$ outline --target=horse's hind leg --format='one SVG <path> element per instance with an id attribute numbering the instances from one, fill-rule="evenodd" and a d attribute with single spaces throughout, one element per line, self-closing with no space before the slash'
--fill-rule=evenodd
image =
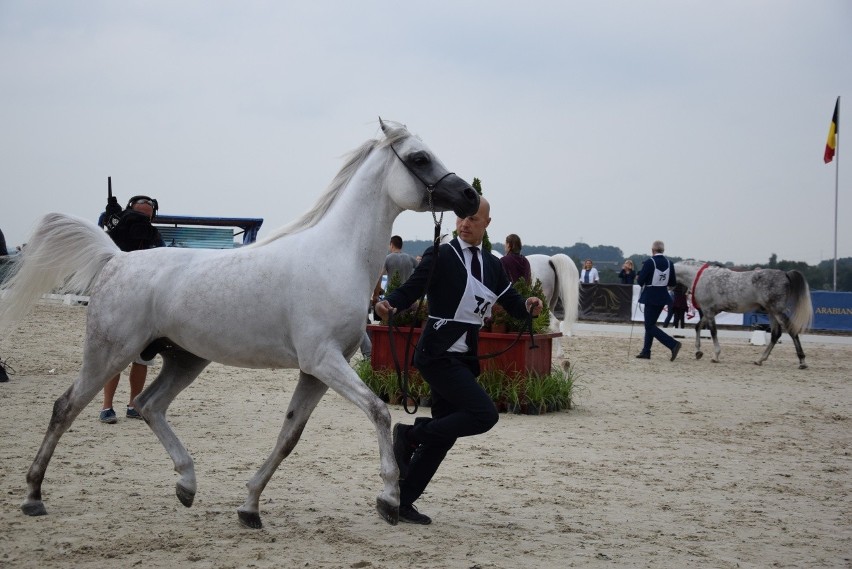
<path id="1" fill-rule="evenodd" d="M 274 450 L 257 472 L 247 484 L 249 491 L 245 502 L 238 510 L 239 521 L 245 526 L 254 529 L 258 529 L 262 527 L 259 511 L 259 499 L 262 492 L 282 461 L 290 454 L 298 442 L 305 426 L 311 414 L 322 397 L 329 387 L 315 377 L 302 372 L 287 410 L 284 423 L 279 435 Z"/>
<path id="2" fill-rule="evenodd" d="M 41 488 L 47 467 L 61 437 L 80 413 L 103 387 L 109 378 L 123 366 L 113 366 L 119 369 L 106 369 L 102 366 L 99 373 L 91 373 L 92 366 L 84 362 L 84 366 L 76 380 L 54 403 L 52 415 L 47 431 L 37 454 L 27 474 L 28 494 L 21 507 L 24 513 L 31 516 L 45 515 L 47 512 L 42 501 Z"/>
<path id="3" fill-rule="evenodd" d="M 182 390 L 189 386 L 210 362 L 185 351 L 176 350 L 163 353 L 163 366 L 158 376 L 135 400 L 135 406 L 164 447 L 173 461 L 175 470 L 179 476 L 176 486 L 176 494 L 181 503 L 188 508 L 192 505 L 197 488 L 193 460 L 167 421 L 165 416 L 169 405 Z"/>
<path id="4" fill-rule="evenodd" d="M 779 340 L 782 334 L 782 328 L 776 320 L 772 319 L 770 322 L 771 326 L 770 341 L 757 361 L 754 361 L 755 365 L 762 365 L 763 362 L 767 360 L 772 350 Z"/>
<path id="5" fill-rule="evenodd" d="M 779 340 L 785 329 L 789 332 L 789 319 L 784 313 L 774 314 L 774 318 L 771 322 L 771 330 L 770 341 L 762 354 L 755 364 L 760 365 L 767 360 L 772 350 Z M 805 355 L 798 335 L 790 334 L 794 344 L 799 361 L 799 369 L 806 369 L 807 365 L 805 362 Z"/>
<path id="6" fill-rule="evenodd" d="M 805 361 L 805 355 L 798 335 L 790 334 L 794 344 L 799 362 L 799 369 L 805 369 L 808 367 Z"/>

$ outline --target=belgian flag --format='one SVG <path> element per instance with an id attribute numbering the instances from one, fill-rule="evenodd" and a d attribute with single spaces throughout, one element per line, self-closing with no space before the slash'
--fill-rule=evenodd
<path id="1" fill-rule="evenodd" d="M 824 161 L 826 164 L 831 162 L 835 155 L 837 139 L 837 134 L 839 131 L 839 96 L 838 98 L 835 107 L 829 131 L 824 154 Z"/>

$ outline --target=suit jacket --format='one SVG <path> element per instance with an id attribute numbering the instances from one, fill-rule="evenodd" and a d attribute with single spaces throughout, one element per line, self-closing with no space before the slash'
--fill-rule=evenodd
<path id="1" fill-rule="evenodd" d="M 456 238 L 449 243 L 440 245 L 436 259 L 434 247 L 428 248 L 411 277 L 400 287 L 391 292 L 385 299 L 395 308 L 407 308 L 425 294 L 428 298 L 429 315 L 438 319 L 453 318 L 464 292 L 468 276 L 467 269 L 459 259 L 462 255 L 461 246 Z M 435 329 L 436 319 L 429 318 L 414 355 L 414 364 L 419 368 L 427 366 L 436 359 L 452 357 L 447 351 L 466 331 L 468 335 L 468 344 L 475 356 L 477 350 L 479 326 L 455 321 L 449 321 Z M 493 255 L 482 252 L 483 284 L 497 295 L 504 291 L 497 301 L 514 318 L 526 318 L 525 298 L 512 288 L 499 260 Z M 434 271 L 430 278 L 433 264 Z"/>
<path id="2" fill-rule="evenodd" d="M 640 303 L 648 305 L 661 306 L 669 305 L 672 301 L 671 296 L 668 291 L 668 287 L 673 287 L 677 284 L 674 265 L 671 261 L 661 254 L 657 254 L 652 257 L 645 260 L 639 273 L 637 279 L 637 284 L 643 287 L 639 300 Z M 667 266 L 671 269 L 667 286 L 650 286 L 653 279 L 655 267 L 660 270 L 665 270 Z"/>

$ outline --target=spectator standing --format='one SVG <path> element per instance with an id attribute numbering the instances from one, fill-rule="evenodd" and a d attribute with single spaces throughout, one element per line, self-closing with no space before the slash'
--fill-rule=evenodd
<path id="1" fill-rule="evenodd" d="M 402 250 L 403 246 L 403 239 L 398 235 L 393 235 L 390 240 L 389 245 L 389 252 L 386 257 L 385 261 L 381 270 L 370 301 L 370 308 L 374 307 L 380 296 L 384 291 L 381 285 L 383 275 L 387 275 L 388 283 L 395 273 L 400 274 L 400 282 L 403 283 L 411 276 L 418 263 L 416 259 Z M 366 328 L 363 333 L 360 346 L 360 350 L 364 359 L 369 359 L 371 355 L 371 338 Z M 367 322 L 369 325 L 369 309 L 368 314 Z"/>
<path id="2" fill-rule="evenodd" d="M 584 267 L 580 275 L 580 282 L 584 284 L 594 284 L 599 282 L 599 277 L 597 269 L 593 267 L 593 263 L 591 259 L 587 259 L 584 263 Z"/>
<path id="3" fill-rule="evenodd" d="M 673 314 L 673 301 L 674 299 L 672 291 L 668 291 L 669 297 L 669 302 L 666 306 L 666 316 L 663 323 L 663 328 L 667 328 L 672 320 Z"/>
<path id="4" fill-rule="evenodd" d="M 515 234 L 509 234 L 506 238 L 504 246 L 505 255 L 500 260 L 501 263 L 511 283 L 514 284 L 519 278 L 523 277 L 528 284 L 532 286 L 531 277 L 531 270 L 529 262 L 521 253 L 522 245 L 520 237 Z"/>
<path id="5" fill-rule="evenodd" d="M 133 251 L 165 246 L 161 235 L 151 223 L 156 214 L 158 207 L 157 201 L 147 196 L 136 196 L 131 198 L 125 210 L 118 215 L 103 219 L 109 235 L 122 251 Z M 134 400 L 144 387 L 147 376 L 147 368 L 154 361 L 138 359 L 132 363 L 129 376 L 130 388 L 129 403 L 126 410 L 126 417 L 136 419 L 142 418 L 134 406 Z M 120 378 L 120 373 L 108 381 L 103 390 L 103 406 L 98 419 L 104 423 L 113 424 L 117 422 L 117 417 L 113 407 L 113 400 Z"/>
<path id="6" fill-rule="evenodd" d="M 403 251 L 403 241 L 400 236 L 395 235 L 391 237 L 389 245 L 389 252 L 386 258 L 381 272 L 379 275 L 379 285 L 381 280 L 382 275 L 387 275 L 389 280 L 393 276 L 395 272 L 399 273 L 401 283 L 407 282 L 417 265 L 417 260 L 412 256 Z"/>
<path id="7" fill-rule="evenodd" d="M 624 261 L 621 271 L 617 274 L 621 284 L 629 285 L 633 285 L 635 281 L 637 275 L 634 268 L 634 264 L 632 260 L 628 259 Z"/>
<path id="8" fill-rule="evenodd" d="M 679 326 L 682 330 L 685 326 L 685 315 L 688 309 L 687 292 L 687 287 L 681 283 L 677 283 L 674 288 L 673 293 L 673 301 L 671 309 L 674 315 L 673 326 L 676 330 Z"/>

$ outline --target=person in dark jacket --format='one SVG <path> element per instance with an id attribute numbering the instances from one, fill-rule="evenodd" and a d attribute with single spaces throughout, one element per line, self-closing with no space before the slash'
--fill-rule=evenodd
<path id="1" fill-rule="evenodd" d="M 519 278 L 523 277 L 528 285 L 532 285 L 531 278 L 531 268 L 528 260 L 521 253 L 522 245 L 520 237 L 515 234 L 509 234 L 506 238 L 504 247 L 505 253 L 500 261 L 511 283 L 514 284 Z"/>
<path id="2" fill-rule="evenodd" d="M 618 275 L 621 284 L 629 285 L 633 285 L 637 276 L 634 267 L 633 261 L 629 259 L 626 259 L 623 264 L 622 268 Z"/>
<path id="3" fill-rule="evenodd" d="M 685 326 L 685 316 L 688 309 L 687 288 L 683 283 L 677 283 L 673 290 L 673 302 L 671 307 L 674 317 L 673 326 L 676 330 L 679 326 L 682 330 Z"/>
<path id="4" fill-rule="evenodd" d="M 674 266 L 664 255 L 664 243 L 660 241 L 655 241 L 652 246 L 652 257 L 645 260 L 637 278 L 637 284 L 643 287 L 638 303 L 644 304 L 644 314 L 645 336 L 642 350 L 636 357 L 640 359 L 650 359 L 652 342 L 655 338 L 671 351 L 671 360 L 674 361 L 681 347 L 681 343 L 673 339 L 659 328 L 657 321 L 664 307 L 671 303 L 671 297 L 668 291 L 668 287 L 673 287 L 677 284 Z"/>
<path id="5" fill-rule="evenodd" d="M 477 356 L 478 333 L 494 302 L 500 303 L 511 316 L 518 318 L 538 315 L 542 308 L 541 300 L 536 297 L 525 299 L 512 287 L 498 259 L 479 250 L 490 219 L 490 206 L 483 197 L 477 213 L 467 218 L 458 218 L 456 224 L 458 237 L 434 250 L 428 248 L 411 278 L 375 306 L 383 319 L 391 312 L 408 307 L 427 292 L 429 317 L 415 351 L 414 364 L 430 387 L 433 399 L 432 418 L 416 418 L 414 425 L 396 424 L 393 430 L 394 452 L 400 471 L 400 521 L 428 525 L 432 521 L 412 505 L 422 494 L 448 452 L 459 437 L 478 435 L 491 429 L 499 421 L 495 405 L 476 380 L 481 370 Z"/>
<path id="6" fill-rule="evenodd" d="M 106 226 L 109 235 L 122 251 L 135 251 L 165 246 L 159 231 L 151 223 L 157 212 L 157 201 L 146 196 L 135 196 L 129 201 L 126 209 L 119 214 L 111 216 L 103 216 L 98 225 Z M 142 418 L 133 405 L 134 400 L 144 387 L 147 376 L 147 368 L 154 361 L 138 359 L 132 363 L 129 376 L 130 388 L 129 403 L 126 410 L 126 418 L 138 419 Z M 113 424 L 117 422 L 117 417 L 113 407 L 113 400 L 120 378 L 120 373 L 108 381 L 103 390 L 103 405 L 98 419 L 104 423 Z"/>

